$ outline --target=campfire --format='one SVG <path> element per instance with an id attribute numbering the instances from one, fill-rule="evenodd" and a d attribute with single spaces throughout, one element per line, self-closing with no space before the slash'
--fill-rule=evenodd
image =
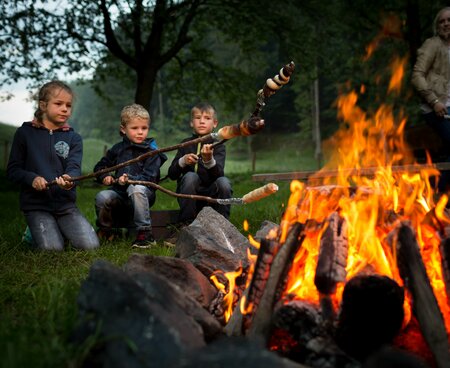
<path id="1" fill-rule="evenodd" d="M 419 354 L 430 354 L 419 349 L 429 349 L 439 367 L 449 366 L 450 358 L 448 340 L 450 328 L 450 277 L 449 273 L 450 241 L 445 230 L 450 221 L 446 208 L 448 198 L 444 195 L 437 197 L 430 180 L 440 174 L 430 165 L 415 165 L 412 155 L 402 136 L 407 118 L 396 115 L 392 107 L 383 104 L 371 117 L 358 106 L 358 93 L 352 91 L 338 98 L 339 116 L 344 125 L 327 143 L 334 148 L 328 165 L 309 179 L 307 184 L 295 180 L 291 182 L 291 195 L 279 228 L 271 232 L 260 242 L 252 242 L 258 249 L 258 256 L 250 255 L 250 266 L 244 284 L 238 285 L 239 271 L 226 274 L 228 295 L 223 299 L 229 302 L 226 329 L 230 335 L 263 336 L 271 349 L 284 353 L 288 350 L 302 349 L 302 336 L 294 341 L 292 329 L 284 318 L 292 322 L 292 314 L 305 321 L 308 314 L 316 314 L 314 328 L 327 330 L 317 334 L 336 340 L 339 347 L 354 357 L 363 359 L 384 344 L 396 343 Z M 388 91 L 400 90 L 404 61 L 396 60 Z M 408 333 L 412 326 L 418 328 L 426 344 L 420 344 L 416 334 Z M 217 287 L 225 288 L 214 276 Z M 312 331 L 303 331 L 306 337 Z"/>
<path id="2" fill-rule="evenodd" d="M 432 184 L 439 174 L 432 163 L 417 165 L 402 135 L 408 119 L 388 105 L 381 105 L 373 115 L 358 107 L 358 92 L 350 91 L 337 100 L 342 127 L 328 142 L 330 152 L 328 164 L 305 182 L 294 180 L 290 184 L 291 193 L 280 224 L 265 222 L 254 236 L 244 237 L 232 224 L 209 207 L 203 209 L 192 224 L 181 231 L 176 244 L 176 257 L 160 257 L 135 253 L 121 269 L 102 261 L 94 263 L 78 297 L 80 322 L 73 336 L 74 342 L 91 345 L 85 365 L 191 367 L 208 366 L 341 367 L 352 368 L 389 366 L 389 359 L 402 360 L 404 366 L 423 367 L 422 361 L 439 368 L 449 367 L 450 295 L 450 218 L 446 207 L 448 200 L 446 194 L 438 198 Z M 388 93 L 399 91 L 405 60 L 395 60 Z"/>

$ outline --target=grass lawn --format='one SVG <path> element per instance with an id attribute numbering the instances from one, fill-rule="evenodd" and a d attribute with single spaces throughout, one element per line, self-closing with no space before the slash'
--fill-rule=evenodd
<path id="1" fill-rule="evenodd" d="M 118 241 L 112 244 L 104 244 L 97 250 L 89 252 L 68 249 L 63 252 L 42 252 L 31 249 L 21 241 L 26 222 L 19 210 L 17 188 L 6 180 L 4 171 L 0 171 L 0 200 L 2 204 L 0 214 L 0 255 L 1 259 L 0 280 L 0 355 L 1 367 L 60 367 L 65 366 L 76 367 L 81 365 L 90 345 L 76 347 L 69 344 L 68 339 L 76 323 L 77 315 L 76 300 L 80 284 L 86 277 L 93 260 L 104 259 L 121 266 L 133 252 L 157 255 L 173 256 L 173 250 L 160 245 L 150 250 L 132 250 L 127 241 Z M 279 182 L 279 192 L 258 202 L 242 206 L 233 206 L 230 220 L 244 235 L 255 234 L 264 219 L 278 223 L 289 196 L 289 182 Z M 227 172 L 233 184 L 234 196 L 240 197 L 263 184 L 251 181 L 250 165 L 246 155 L 239 155 L 239 146 L 227 162 Z M 92 224 L 95 224 L 94 197 L 100 188 L 90 180 L 81 184 L 78 190 L 78 206 Z M 257 161 L 270 172 L 289 170 L 288 163 L 293 163 L 298 156 L 293 152 L 280 160 L 278 148 L 274 153 L 260 151 Z M 83 172 L 89 172 L 104 150 L 104 142 L 86 139 Z M 154 209 L 178 209 L 176 199 L 158 191 Z M 175 182 L 163 181 L 162 185 L 171 190 L 175 190 Z M 309 164 L 299 165 L 298 170 L 311 169 L 314 163 L 310 159 Z M 249 232 L 243 230 L 244 219 L 249 221 Z"/>

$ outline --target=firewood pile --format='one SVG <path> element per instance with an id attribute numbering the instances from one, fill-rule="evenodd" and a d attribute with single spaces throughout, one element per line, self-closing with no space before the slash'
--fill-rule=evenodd
<path id="1" fill-rule="evenodd" d="M 101 260 L 94 263 L 87 279 L 83 282 L 78 298 L 79 320 L 71 339 L 74 344 L 89 348 L 83 366 L 134 367 L 347 367 L 381 367 L 398 362 L 409 367 L 447 367 L 450 361 L 448 337 L 443 316 L 432 290 L 413 230 L 407 222 L 400 222 L 388 237 L 398 260 L 400 276 L 405 285 L 401 285 L 392 278 L 378 274 L 369 265 L 350 277 L 346 274 L 348 254 L 348 234 L 346 221 L 335 211 L 325 221 L 324 230 L 316 221 L 290 224 L 281 242 L 281 225 L 265 222 L 255 236 L 260 245 L 258 250 L 228 221 L 209 207 L 205 207 L 194 222 L 180 232 L 176 246 L 176 257 L 161 257 L 134 253 L 121 268 Z M 287 280 L 309 234 L 323 230 L 313 283 L 320 295 L 316 302 L 286 292 Z M 447 279 L 445 287 L 449 290 L 449 267 L 450 239 L 444 236 L 441 245 L 442 267 Z M 405 318 L 405 301 L 408 297 L 412 302 L 411 318 Z M 445 231 L 436 217 L 428 216 L 438 231 Z M 342 298 L 337 303 L 338 285 L 343 285 Z M 238 276 L 228 280 L 224 275 L 233 273 Z"/>

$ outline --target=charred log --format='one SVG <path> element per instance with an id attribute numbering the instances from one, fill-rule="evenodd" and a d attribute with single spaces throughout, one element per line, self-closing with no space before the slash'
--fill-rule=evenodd
<path id="1" fill-rule="evenodd" d="M 323 317 L 325 321 L 332 321 L 334 317 L 333 305 L 330 296 L 336 292 L 337 283 L 346 281 L 346 269 L 348 250 L 347 225 L 344 219 L 340 217 L 338 213 L 334 212 L 329 216 L 326 229 L 322 235 L 320 245 L 318 260 L 314 282 L 318 291 L 321 295 L 321 301 Z"/>
<path id="2" fill-rule="evenodd" d="M 383 345 L 391 342 L 401 329 L 404 316 L 403 304 L 404 300 L 404 291 L 395 281 L 385 276 L 375 275 L 358 275 L 349 280 L 344 287 L 340 313 L 338 319 L 336 334 L 336 340 L 339 346 L 346 352 L 357 359 L 363 360 Z"/>
<path id="3" fill-rule="evenodd" d="M 359 368 L 360 364 L 346 354 L 337 346 L 332 337 L 323 327 L 319 307 L 306 301 L 295 300 L 283 305 L 275 311 L 273 318 L 273 327 L 269 343 L 270 349 L 276 351 L 281 355 L 300 363 L 313 367 L 332 367 Z"/>
<path id="4" fill-rule="evenodd" d="M 450 304 L 450 238 L 446 238 L 441 242 L 440 247 L 441 264 L 443 276 L 445 284 L 446 291 L 447 297 L 447 302 L 449 306 Z"/>
<path id="5" fill-rule="evenodd" d="M 233 311 L 232 315 L 225 328 L 225 331 L 228 336 L 241 336 L 247 331 L 251 323 L 253 312 L 258 306 L 268 279 L 269 278 L 270 268 L 273 262 L 274 256 L 279 248 L 279 243 L 273 240 L 262 238 L 260 242 L 260 247 L 251 282 L 249 287 L 243 294 L 246 309 L 249 309 L 248 313 L 244 316 L 241 310 L 239 301 Z"/>
<path id="6" fill-rule="evenodd" d="M 286 346 L 282 345 L 274 338 L 282 331 L 290 336 L 293 341 L 300 345 L 306 345 L 308 341 L 319 336 L 326 336 L 326 331 L 322 328 L 320 312 L 316 305 L 310 303 L 310 302 L 298 300 L 293 300 L 281 306 L 274 312 L 273 319 L 273 328 L 270 341 L 271 348 L 281 352 L 283 352 Z"/>
<path id="7" fill-rule="evenodd" d="M 280 292 L 281 286 L 285 284 L 285 278 L 290 269 L 291 264 L 294 257 L 302 243 L 304 238 L 303 230 L 305 225 L 301 223 L 295 223 L 290 229 L 285 242 L 280 249 L 275 258 L 271 267 L 269 277 L 258 307 L 254 314 L 253 320 L 247 335 L 258 338 L 261 337 L 267 341 L 269 334 L 272 314 L 274 306 L 278 298 Z"/>
<path id="8" fill-rule="evenodd" d="M 403 223 L 398 230 L 397 241 L 397 253 L 399 270 L 406 287 L 411 294 L 413 305 L 413 311 L 419 323 L 423 335 L 433 353 L 438 367 L 448 367 L 448 362 L 450 362 L 450 353 L 447 332 L 445 328 L 444 320 L 431 286 L 419 249 L 414 233 L 410 226 L 405 223 Z"/>
<path id="9" fill-rule="evenodd" d="M 216 276 L 219 282 L 224 286 L 224 290 L 219 290 L 217 294 L 210 304 L 209 308 L 209 312 L 216 317 L 219 322 L 223 325 L 227 324 L 226 319 L 226 312 L 229 308 L 229 298 L 226 298 L 226 296 L 229 292 L 230 288 L 230 283 L 226 278 L 224 274 L 218 273 L 214 276 Z M 241 274 L 235 280 L 235 284 L 232 291 L 232 300 L 231 304 L 233 309 L 239 309 L 238 302 L 244 294 L 245 288 L 245 281 L 247 277 L 247 271 L 243 270 Z"/>
<path id="10" fill-rule="evenodd" d="M 348 248 L 347 227 L 345 220 L 336 212 L 329 216 L 327 228 L 321 238 L 318 262 L 314 282 L 319 292 L 327 295 L 335 293 L 337 283 L 345 281 L 346 277 L 346 272 L 345 268 L 347 263 Z"/>
<path id="11" fill-rule="evenodd" d="M 244 323 L 243 328 L 245 332 L 250 327 L 253 314 L 252 312 L 256 310 L 262 297 L 265 287 L 269 278 L 270 270 L 272 264 L 275 256 L 281 245 L 276 241 L 268 239 L 261 239 L 260 248 L 252 279 L 249 288 L 248 297 L 246 303 L 246 309 L 249 308 L 248 312 L 244 317 Z"/>

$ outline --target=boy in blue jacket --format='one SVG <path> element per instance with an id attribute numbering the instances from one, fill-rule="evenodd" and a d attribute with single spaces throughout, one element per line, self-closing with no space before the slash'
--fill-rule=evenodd
<path id="1" fill-rule="evenodd" d="M 132 180 L 147 181 L 158 183 L 160 176 L 160 168 L 167 158 L 164 154 L 158 154 L 119 169 L 114 174 L 110 173 L 97 176 L 97 181 L 107 186 L 111 186 L 111 189 L 100 191 L 95 197 L 95 206 L 97 217 L 98 233 L 100 238 L 111 239 L 114 235 L 115 228 L 128 228 L 130 234 L 136 234 L 136 238 L 132 244 L 133 247 L 144 248 L 150 248 L 155 242 L 152 232 L 150 210 L 155 201 L 156 197 L 154 190 L 146 186 L 128 184 L 128 179 Z M 120 134 L 124 137 L 122 141 L 114 145 L 94 167 L 94 172 L 131 160 L 157 148 L 155 140 L 147 137 L 150 125 L 150 117 L 148 111 L 140 105 L 134 104 L 123 107 L 121 114 Z"/>

